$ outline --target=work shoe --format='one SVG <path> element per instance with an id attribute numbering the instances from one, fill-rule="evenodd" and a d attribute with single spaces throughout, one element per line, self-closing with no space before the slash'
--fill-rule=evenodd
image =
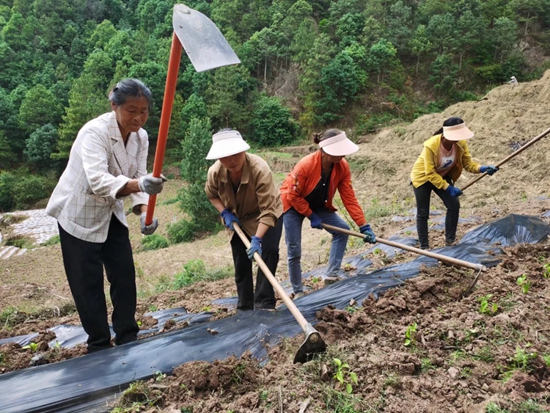
<path id="1" fill-rule="evenodd" d="M 293 293 L 292 298 L 294 300 L 304 296 L 304 292 L 296 292 L 298 293 Z"/>

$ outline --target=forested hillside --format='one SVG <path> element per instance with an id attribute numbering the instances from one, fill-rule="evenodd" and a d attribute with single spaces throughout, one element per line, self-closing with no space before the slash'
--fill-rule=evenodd
<path id="1" fill-rule="evenodd" d="M 520 82 L 539 77 L 545 67 L 545 54 L 550 54 L 550 0 L 393 0 L 231 0 L 189 1 L 184 3 L 206 15 L 218 25 L 242 61 L 241 65 L 198 74 L 184 56 L 170 131 L 170 156 L 178 160 L 181 143 L 195 121 L 198 129 L 239 128 L 250 142 L 260 146 L 279 146 L 303 137 L 310 131 L 335 126 L 350 128 L 358 136 L 396 119 L 410 121 L 424 113 L 439 110 L 456 101 L 474 99 L 496 85 L 504 83 L 514 74 Z M 114 83 L 125 77 L 138 77 L 152 89 L 155 104 L 146 128 L 153 140 L 158 130 L 172 30 L 173 0 L 0 0 L 0 211 L 27 208 L 48 196 L 67 158 L 76 133 L 86 121 L 108 109 L 107 93 Z"/>

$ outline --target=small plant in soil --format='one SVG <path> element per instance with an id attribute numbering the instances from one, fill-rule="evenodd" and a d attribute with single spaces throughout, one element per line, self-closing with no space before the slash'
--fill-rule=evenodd
<path id="1" fill-rule="evenodd" d="M 544 278 L 550 278 L 550 263 L 547 263 L 543 265 L 543 274 Z"/>
<path id="2" fill-rule="evenodd" d="M 413 347 L 416 345 L 416 341 L 417 323 L 413 323 L 407 327 L 405 334 L 405 338 L 404 345 L 408 347 Z"/>
<path id="3" fill-rule="evenodd" d="M 38 349 L 38 344 L 33 342 L 30 342 L 29 344 L 22 347 L 23 350 L 31 350 L 31 352 L 36 352 Z"/>
<path id="4" fill-rule="evenodd" d="M 516 283 L 520 286 L 523 293 L 526 294 L 527 294 L 530 288 L 531 284 L 529 280 L 528 279 L 526 274 L 524 274 L 517 278 Z"/>
<path id="5" fill-rule="evenodd" d="M 531 353 L 520 347 L 517 345 L 515 355 L 511 359 L 514 368 L 519 369 L 525 372 L 527 371 L 530 364 L 532 360 L 536 359 L 538 353 L 534 352 Z"/>
<path id="6" fill-rule="evenodd" d="M 493 315 L 497 313 L 498 309 L 498 304 L 494 302 L 491 303 L 490 301 L 493 296 L 492 294 L 488 294 L 477 299 L 481 302 L 480 303 L 479 312 L 482 314 L 489 314 Z"/>
<path id="7" fill-rule="evenodd" d="M 341 385 L 345 387 L 347 393 L 351 394 L 353 391 L 352 383 L 357 384 L 358 382 L 356 373 L 352 372 L 348 364 L 343 362 L 338 358 L 333 358 L 333 362 L 335 366 L 336 370 L 334 376 Z"/>
<path id="8" fill-rule="evenodd" d="M 421 370 L 424 372 L 431 370 L 435 370 L 436 368 L 432 363 L 431 359 L 429 358 L 423 358 L 421 361 Z"/>

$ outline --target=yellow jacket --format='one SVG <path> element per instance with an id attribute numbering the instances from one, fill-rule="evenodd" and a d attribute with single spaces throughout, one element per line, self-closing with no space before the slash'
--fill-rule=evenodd
<path id="1" fill-rule="evenodd" d="M 424 148 L 414 165 L 410 176 L 413 186 L 417 188 L 429 181 L 437 188 L 446 190 L 450 185 L 443 177 L 436 172 L 436 164 L 442 135 L 438 134 L 424 142 Z M 479 173 L 481 165 L 474 161 L 471 156 L 466 141 L 456 141 L 457 153 L 457 164 L 445 175 L 450 177 L 453 183 L 459 178 L 464 169 L 471 173 Z"/>

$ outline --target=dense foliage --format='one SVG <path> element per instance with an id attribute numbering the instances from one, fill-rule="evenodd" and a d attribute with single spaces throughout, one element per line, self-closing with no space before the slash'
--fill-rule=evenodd
<path id="1" fill-rule="evenodd" d="M 521 81 L 539 75 L 542 68 L 530 63 L 523 51 L 538 46 L 544 53 L 550 42 L 550 0 L 337 0 L 190 0 L 185 3 L 210 17 L 220 28 L 242 61 L 241 65 L 196 74 L 185 55 L 182 61 L 169 141 L 176 154 L 194 113 L 187 103 L 202 104 L 200 116 L 210 118 L 212 131 L 228 126 L 239 129 L 247 139 L 260 145 L 274 146 L 288 143 L 310 131 L 341 125 L 369 130 L 373 119 L 401 118 L 409 121 L 421 113 L 472 97 L 514 75 Z M 122 77 L 139 77 L 153 90 L 154 105 L 147 127 L 153 142 L 158 129 L 172 33 L 171 22 L 174 0 L 0 0 L 0 183 L 0 201 L 0 211 L 13 208 L 14 201 L 5 192 L 13 177 L 32 174 L 49 177 L 54 182 L 64 165 L 77 132 L 86 121 L 108 109 L 107 92 Z"/>

